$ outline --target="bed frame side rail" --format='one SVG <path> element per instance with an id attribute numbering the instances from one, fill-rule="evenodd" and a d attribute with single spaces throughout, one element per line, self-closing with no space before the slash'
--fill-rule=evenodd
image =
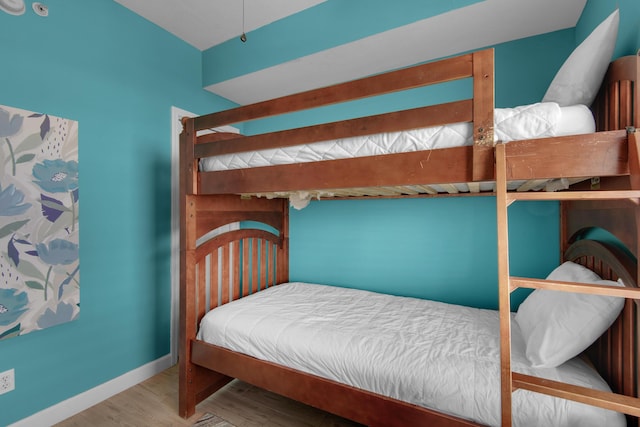
<path id="1" fill-rule="evenodd" d="M 339 84 L 185 120 L 192 123 L 184 127 L 192 146 L 185 154 L 189 156 L 187 161 L 193 174 L 198 159 L 210 156 L 281 147 L 344 137 L 396 131 L 461 122 L 472 122 L 474 139 L 473 154 L 465 168 L 473 171 L 473 180 L 485 180 L 493 178 L 494 114 L 494 49 L 480 51 L 397 70 Z M 324 106 L 472 77 L 474 91 L 469 99 L 335 122 L 250 136 L 238 136 L 234 138 L 212 134 L 196 136 L 202 130 Z M 194 193 L 220 194 L 229 193 L 245 193 L 243 179 L 234 175 L 233 179 L 209 179 L 193 178 Z M 272 189 L 268 185 L 270 180 L 257 179 L 249 182 L 253 192 L 296 190 L 301 188 Z M 314 189 L 331 188 L 335 183 L 326 183 L 320 178 L 309 184 Z M 343 187 L 358 187 L 350 183 L 349 176 L 343 178 Z M 217 172 L 206 172 L 199 175 L 209 175 Z"/>

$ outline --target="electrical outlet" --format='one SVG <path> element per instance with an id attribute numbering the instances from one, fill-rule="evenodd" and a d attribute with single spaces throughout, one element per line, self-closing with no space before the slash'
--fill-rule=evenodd
<path id="1" fill-rule="evenodd" d="M 15 382 L 14 369 L 9 369 L 11 370 L 5 371 L 0 373 L 0 395 L 15 390 Z"/>

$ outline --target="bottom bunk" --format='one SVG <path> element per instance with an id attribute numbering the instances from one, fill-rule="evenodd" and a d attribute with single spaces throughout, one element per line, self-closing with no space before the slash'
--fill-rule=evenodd
<path id="1" fill-rule="evenodd" d="M 196 196 L 188 204 L 198 215 L 184 235 L 187 240 L 226 223 L 250 218 L 269 225 L 269 231 L 244 229 L 221 235 L 182 253 L 184 262 L 190 261 L 189 268 L 183 268 L 180 403 L 181 416 L 190 416 L 196 404 L 235 378 L 366 425 L 419 425 L 450 426 L 500 424 L 500 396 L 499 317 L 497 311 L 473 309 L 435 303 L 431 313 L 422 304 L 431 306 L 433 302 L 336 288 L 337 301 L 330 300 L 326 287 L 302 284 L 280 284 L 287 281 L 287 205 L 281 200 L 247 199 L 213 196 Z M 618 318 L 606 335 L 605 346 L 599 341 L 596 359 L 589 359 L 586 352 L 557 367 L 532 369 L 525 338 L 521 337 L 515 319 L 512 340 L 513 371 L 618 393 L 636 394 L 636 387 L 629 389 L 628 382 L 635 383 L 635 358 L 620 357 L 619 348 L 635 348 L 635 305 L 613 297 L 616 302 L 610 309 L 611 319 Z M 564 425 L 550 417 L 561 416 L 567 425 L 624 425 L 624 416 L 607 410 L 518 389 L 513 395 L 514 425 Z M 603 279 L 615 281 L 621 278 L 625 286 L 636 287 L 636 261 L 626 253 L 590 240 L 578 240 L 565 252 L 565 259 L 594 268 Z M 226 313 L 231 316 L 211 331 L 204 328 L 210 318 L 217 318 Z M 293 304 L 288 290 L 300 290 L 299 304 Z M 366 327 L 359 329 L 349 323 L 357 314 Z M 444 356 L 445 367 L 435 367 L 435 355 Z M 251 335 L 243 336 L 237 328 L 249 325 Z M 269 343 L 259 330 L 268 332 L 276 341 Z M 445 329 L 428 330 L 429 320 Z M 280 319 L 287 321 L 286 325 L 274 325 L 269 322 Z M 382 347 L 388 347 L 387 362 L 383 362 Z M 331 361 L 320 359 L 321 355 L 338 356 Z M 320 315 L 319 306 L 327 307 L 329 314 Z M 439 393 L 444 400 L 444 405 L 433 400 Z M 321 327 L 314 332 L 307 328 L 311 323 Z M 446 377 L 431 377 L 429 373 L 444 373 Z M 337 311 L 340 306 L 346 307 L 346 314 Z M 319 339 L 327 336 L 331 345 Z M 393 321 L 394 313 L 404 316 Z M 301 307 L 301 312 L 293 312 L 295 306 Z M 328 318 L 338 321 L 332 327 Z M 480 385 L 472 386 L 474 376 Z M 401 349 L 401 341 L 409 346 Z"/>

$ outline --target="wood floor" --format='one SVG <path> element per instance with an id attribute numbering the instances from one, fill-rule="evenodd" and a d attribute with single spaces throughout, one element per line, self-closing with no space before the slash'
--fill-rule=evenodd
<path id="1" fill-rule="evenodd" d="M 239 427 L 349 427 L 360 426 L 355 423 L 260 389 L 239 381 L 234 381 L 197 406 L 197 413 L 187 421 L 179 417 L 177 411 L 178 389 L 178 368 L 174 366 L 142 383 L 123 392 L 56 425 L 56 427 L 100 427 L 115 426 L 138 427 L 171 427 L 190 426 L 206 412 L 214 413 Z"/>

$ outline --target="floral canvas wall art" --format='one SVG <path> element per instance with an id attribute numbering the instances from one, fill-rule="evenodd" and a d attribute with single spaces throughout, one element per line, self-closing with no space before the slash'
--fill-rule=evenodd
<path id="1" fill-rule="evenodd" d="M 77 121 L 0 105 L 0 339 L 5 339 L 78 319 L 80 309 L 79 260 L 79 199 L 78 176 L 78 125 Z"/>

